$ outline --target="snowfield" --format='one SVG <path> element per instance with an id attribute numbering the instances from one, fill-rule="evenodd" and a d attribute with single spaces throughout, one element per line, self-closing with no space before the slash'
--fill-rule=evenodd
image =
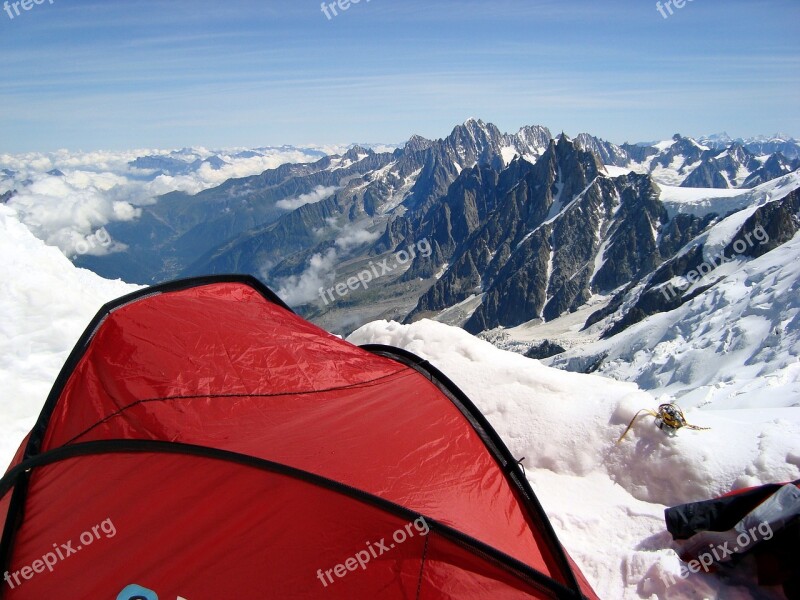
<path id="1" fill-rule="evenodd" d="M 771 199 L 780 198 L 800 186 L 800 172 L 796 171 L 760 185 L 752 189 L 685 188 L 658 183 L 658 187 L 661 191 L 659 198 L 664 204 L 671 219 L 677 214 L 692 214 L 699 217 L 712 213 L 716 213 L 723 216 L 733 211 L 740 211 L 746 207 L 750 212 L 747 216 Z"/>
<path id="2" fill-rule="evenodd" d="M 609 339 L 595 342 L 549 359 L 552 364 L 565 367 L 595 361 L 598 356 L 606 356 L 598 372 L 617 379 L 636 382 L 642 388 L 677 399 L 682 406 L 711 406 L 717 409 L 760 408 L 787 409 L 791 412 L 800 412 L 800 286 L 800 233 L 792 240 L 755 260 L 730 263 L 725 268 L 731 272 L 711 289 L 673 311 L 654 315 Z"/>
<path id="3" fill-rule="evenodd" d="M 689 422 L 712 428 L 708 431 L 682 431 L 670 438 L 653 426 L 652 419 L 642 418 L 621 445 L 615 442 L 636 410 L 656 407 L 659 400 L 633 383 L 561 371 L 479 340 L 459 328 L 426 320 L 408 326 L 384 321 L 367 324 L 349 337 L 350 342 L 391 344 L 411 351 L 432 362 L 458 384 L 487 416 L 516 456 L 525 458 L 526 472 L 563 542 L 603 599 L 761 598 L 782 596 L 724 583 L 713 575 L 691 574 L 686 580 L 680 579 L 680 564 L 662 520 L 666 505 L 713 497 L 737 487 L 800 478 L 800 417 L 796 405 L 777 397 L 766 405 L 771 380 L 753 368 L 747 381 L 765 383 L 753 393 L 742 387 L 735 408 L 715 402 L 686 410 Z M 32 235 L 10 207 L 0 206 L 0 250 L 5 258 L 0 269 L 0 310 L 4 316 L 0 329 L 0 461 L 8 463 L 35 420 L 56 377 L 73 345 L 102 304 L 138 288 L 119 281 L 109 281 L 73 266 L 56 247 L 49 247 Z M 761 280 L 750 271 L 729 285 L 754 287 L 753 318 L 769 318 L 777 309 L 769 307 L 783 294 L 798 295 L 794 277 L 798 261 L 780 264 L 790 256 L 774 252 L 767 255 Z M 770 365 L 782 360 L 786 367 L 772 372 L 783 382 L 798 373 L 778 338 L 770 351 L 779 358 L 753 357 Z M 698 349 L 698 354 L 680 358 L 686 370 L 713 368 L 705 363 L 711 350 Z M 740 313 L 721 314 L 719 323 L 709 323 L 709 340 L 728 318 L 738 317 Z M 745 323 L 730 341 L 746 343 L 751 327 Z M 756 335 L 769 335 L 765 326 L 756 328 Z M 742 363 L 720 366 L 736 371 Z"/>
<path id="4" fill-rule="evenodd" d="M 603 357 L 598 373 L 615 379 L 637 383 L 640 388 L 679 402 L 684 407 L 712 407 L 718 409 L 758 408 L 762 410 L 791 408 L 790 415 L 800 408 L 800 247 L 799 232 L 793 239 L 754 260 L 741 257 L 723 264 L 687 290 L 699 289 L 713 283 L 712 287 L 673 311 L 653 315 L 609 339 L 597 341 L 582 333 L 586 343 L 546 360 L 546 364 L 580 372 Z M 719 221 L 686 247 L 702 244 L 706 261 L 714 261 L 758 207 L 773 199 L 779 199 L 800 186 L 800 173 L 793 173 L 756 188 L 748 193 L 753 204 Z M 755 246 L 767 239 L 751 240 Z"/>

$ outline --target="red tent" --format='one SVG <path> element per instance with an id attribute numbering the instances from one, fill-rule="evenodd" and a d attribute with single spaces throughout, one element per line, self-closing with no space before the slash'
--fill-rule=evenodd
<path id="1" fill-rule="evenodd" d="M 137 292 L 103 307 L 80 340 L 58 378 L 39 419 L 0 484 L 1 566 L 0 596 L 5 599 L 206 600 L 285 598 L 386 598 L 409 599 L 597 598 L 566 554 L 515 459 L 471 401 L 437 369 L 406 351 L 385 347 L 356 347 L 299 318 L 255 278 L 232 276 L 176 282 Z"/>

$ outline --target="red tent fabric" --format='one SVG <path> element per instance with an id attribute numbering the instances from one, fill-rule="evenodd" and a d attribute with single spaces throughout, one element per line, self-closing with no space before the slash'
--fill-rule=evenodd
<path id="1" fill-rule="evenodd" d="M 561 546 L 516 461 L 471 401 L 437 369 L 406 351 L 385 347 L 356 347 L 299 318 L 263 285 L 251 277 L 229 276 L 180 281 L 137 292 L 104 307 L 83 335 L 57 380 L 38 421 L 0 484 L 1 569 L 0 597 L 15 600 L 51 598 L 146 600 L 159 599 L 370 598 L 424 599 L 517 598 L 597 598 Z"/>

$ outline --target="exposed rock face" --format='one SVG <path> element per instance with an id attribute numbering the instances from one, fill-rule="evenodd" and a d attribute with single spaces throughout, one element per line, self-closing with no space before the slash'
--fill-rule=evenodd
<path id="1" fill-rule="evenodd" d="M 620 148 L 627 153 L 631 160 L 640 163 L 646 163 L 652 157 L 658 154 L 658 150 L 652 146 L 623 143 Z"/>
<path id="2" fill-rule="evenodd" d="M 742 177 L 742 173 L 750 173 L 760 168 L 760 164 L 756 157 L 741 145 L 736 143 L 721 151 L 710 150 L 703 153 L 700 158 L 701 164 L 682 182 L 681 187 L 729 188 L 740 187 L 744 182 L 746 178 Z"/>
<path id="3" fill-rule="evenodd" d="M 658 189 L 648 176 L 632 174 L 614 179 L 607 177 L 597 156 L 563 136 L 552 142 L 540 160 L 530 167 L 517 160 L 501 173 L 491 176 L 490 169 L 466 174 L 451 187 L 451 195 L 425 220 L 419 233 L 432 232 L 442 260 L 451 266 L 421 299 L 409 318 L 461 302 L 473 294 L 483 294 L 483 302 L 464 326 L 474 333 L 500 325 L 512 326 L 538 317 L 549 320 L 581 306 L 594 291 L 610 291 L 640 273 L 654 267 L 659 256 L 654 232 L 666 221 L 666 211 L 658 199 Z M 492 210 L 483 223 L 477 217 Z M 428 273 L 439 265 L 425 265 Z M 464 188 L 476 191 L 465 195 Z"/>
<path id="4" fill-rule="evenodd" d="M 635 159 L 630 152 L 624 148 L 586 133 L 580 133 L 575 139 L 582 149 L 590 151 L 597 155 L 603 164 L 624 167 L 628 166 L 632 160 L 639 162 L 643 162 L 646 158 L 646 153 L 637 149 L 641 147 L 631 148 L 636 155 Z"/>
<path id="5" fill-rule="evenodd" d="M 525 353 L 525 357 L 536 359 L 545 359 L 562 353 L 566 351 L 563 347 L 546 339 L 539 345 L 531 347 Z"/>
<path id="6" fill-rule="evenodd" d="M 779 152 L 770 156 L 761 167 L 752 172 L 750 176 L 745 180 L 741 187 L 746 188 L 752 188 L 787 174 L 800 168 L 800 157 L 790 161 Z"/>
<path id="7" fill-rule="evenodd" d="M 610 337 L 651 315 L 675 309 L 714 284 L 717 278 L 714 273 L 724 261 L 742 257 L 756 258 L 791 240 L 800 228 L 800 193 L 796 190 L 781 198 L 771 201 L 758 208 L 745 222 L 719 256 L 708 256 L 702 243 L 698 241 L 683 252 L 668 259 L 657 269 L 643 280 L 643 284 L 636 293 L 633 286 L 618 294 L 606 308 L 590 316 L 587 325 L 593 324 L 615 313 L 626 300 L 629 306 L 602 336 Z M 703 230 L 716 216 L 710 215 L 704 219 L 692 221 L 689 230 Z M 691 285 L 702 277 L 702 283 L 698 288 Z"/>
<path id="8" fill-rule="evenodd" d="M 663 290 L 667 282 L 705 268 L 703 246 L 696 238 L 724 215 L 708 214 L 701 217 L 680 213 L 670 218 L 659 198 L 661 189 L 649 176 L 632 174 L 614 178 L 606 176 L 595 152 L 587 152 L 582 145 L 563 136 L 552 143 L 534 166 L 516 160 L 499 174 L 490 166 L 461 174 L 440 204 L 417 219 L 405 218 L 405 234 L 431 237 L 437 249 L 430 258 L 416 261 L 405 277 L 428 277 L 446 267 L 444 273 L 421 298 L 406 320 L 436 313 L 478 295 L 481 301 L 463 327 L 474 333 L 500 326 L 512 327 L 536 318 L 547 321 L 579 308 L 595 293 L 617 292 L 609 305 L 589 318 L 587 326 L 618 313 L 605 335 L 613 335 L 652 314 L 676 308 L 705 288 Z M 741 236 L 769 231 L 770 244 L 748 245 L 748 252 L 760 252 L 789 240 L 798 227 L 792 195 L 759 208 L 743 227 Z M 677 136 L 674 145 L 683 153 L 692 151 L 727 181 L 731 169 L 739 169 L 753 157 L 742 147 L 734 148 L 723 158 Z M 584 136 L 584 145 L 592 147 L 597 142 Z"/>

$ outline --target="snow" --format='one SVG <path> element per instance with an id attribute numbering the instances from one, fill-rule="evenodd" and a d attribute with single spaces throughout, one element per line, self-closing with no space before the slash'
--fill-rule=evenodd
<path id="1" fill-rule="evenodd" d="M 439 312 L 433 319 L 439 322 L 456 326 L 462 326 L 471 317 L 481 304 L 484 297 L 483 293 L 471 294 L 464 300 Z"/>
<path id="2" fill-rule="evenodd" d="M 609 177 L 614 177 L 623 176 L 627 175 L 632 172 L 636 172 L 633 166 L 625 168 L 612 165 L 604 165 L 605 168 Z"/>
<path id="3" fill-rule="evenodd" d="M 341 158 L 331 162 L 331 166 L 330 171 L 342 170 L 348 168 L 357 162 L 351 159 Z M 335 166 L 333 165 L 335 161 Z"/>
<path id="4" fill-rule="evenodd" d="M 545 222 L 552 222 L 559 213 L 563 211 L 562 198 L 562 193 L 565 186 L 560 169 L 559 171 L 557 180 L 555 185 L 556 189 L 551 206 L 550 207 Z"/>
<path id="5" fill-rule="evenodd" d="M 737 187 L 743 184 L 746 179 L 751 175 L 751 171 L 744 165 L 740 165 L 737 171 L 736 177 L 734 183 Z"/>
<path id="6" fill-rule="evenodd" d="M 542 308 L 539 314 L 539 319 L 544 320 L 544 311 L 551 298 L 550 293 L 550 284 L 554 270 L 554 264 L 555 252 L 551 242 L 550 241 L 548 251 L 548 261 L 546 269 L 545 283 L 543 287 L 545 292 L 545 301 L 542 305 Z"/>
<path id="7" fill-rule="evenodd" d="M 671 166 L 666 168 L 660 165 L 658 165 L 649 173 L 658 184 L 663 184 L 671 186 L 679 186 L 688 175 L 688 173 L 679 173 L 679 167 L 675 167 Z"/>
<path id="8" fill-rule="evenodd" d="M 695 406 L 718 410 L 743 409 L 757 407 L 766 413 L 767 409 L 790 409 L 787 414 L 800 416 L 800 310 L 800 233 L 793 240 L 754 260 L 739 260 L 723 266 L 725 277 L 710 289 L 674 311 L 654 315 L 613 337 L 558 356 L 552 362 L 563 366 L 584 357 L 608 354 L 599 372 L 612 377 L 637 382 L 640 387 L 679 400 L 682 406 Z M 709 278 L 719 276 L 715 270 Z"/>
<path id="9" fill-rule="evenodd" d="M 598 272 L 600 271 L 605 263 L 605 253 L 608 247 L 611 243 L 612 238 L 609 237 L 601 243 L 597 253 L 594 259 L 593 267 L 593 271 L 590 277 L 589 281 L 593 281 Z M 603 230 L 604 220 L 601 220 L 597 230 L 596 239 L 600 236 Z"/>
<path id="10" fill-rule="evenodd" d="M 378 214 L 382 215 L 386 215 L 396 210 L 409 195 L 423 168 L 419 168 L 404 179 L 402 184 L 399 187 L 390 189 L 390 195 L 386 201 L 379 207 Z M 387 166 L 386 171 L 389 172 L 397 167 L 396 161 Z M 374 181 L 381 177 L 385 179 L 385 175 L 381 169 L 373 180 Z M 391 172 L 391 176 L 395 176 L 395 172 Z"/>
<path id="11" fill-rule="evenodd" d="M 747 204 L 746 194 L 751 190 L 704 188 L 690 188 L 674 186 L 658 183 L 661 192 L 660 199 L 665 205 L 671 217 L 679 213 L 688 213 L 700 216 L 713 212 L 725 214 L 728 210 L 740 209 Z"/>
<path id="12" fill-rule="evenodd" d="M 721 260 L 724 249 L 727 247 L 746 222 L 753 215 L 759 206 L 751 206 L 737 212 L 717 223 L 705 233 L 697 238 L 693 243 L 703 244 L 704 259 L 708 261 L 714 258 L 718 259 L 717 263 Z M 751 242 L 756 243 L 751 237 Z"/>
<path id="13" fill-rule="evenodd" d="M 506 146 L 501 149 L 501 156 L 504 162 L 504 165 L 508 166 L 513 160 L 518 153 L 517 149 L 513 146 Z"/>
<path id="14" fill-rule="evenodd" d="M 684 213 L 693 214 L 699 217 L 712 213 L 716 213 L 723 216 L 732 211 L 737 211 L 747 207 L 755 208 L 772 198 L 781 197 L 794 190 L 800 188 L 800 172 L 794 172 L 763 184 L 753 189 L 744 189 L 684 188 L 658 183 L 661 192 L 660 199 L 664 204 L 671 219 L 675 214 Z"/>
<path id="15" fill-rule="evenodd" d="M 674 139 L 670 139 L 653 144 L 652 146 L 659 150 L 662 153 L 672 147 L 676 143 Z"/>
<path id="16" fill-rule="evenodd" d="M 564 214 L 582 199 L 588 191 L 596 185 L 599 176 L 595 177 L 581 192 L 564 204 L 561 204 L 567 200 L 562 200 L 562 192 L 565 185 L 561 177 L 561 173 L 559 170 L 559 178 L 556 187 L 556 194 L 548 212 L 547 218 L 529 234 L 522 241 L 526 240 L 542 226 L 552 224 L 560 215 Z"/>
<path id="17" fill-rule="evenodd" d="M 9 207 L 0 205 L 0 254 L 6 258 L 0 262 L 0 315 L 0 378 L 0 463 L 8 464 L 23 438 L 34 424 L 57 375 L 72 348 L 94 315 L 105 302 L 136 290 L 137 286 L 103 279 L 87 270 L 78 269 L 55 247 L 47 246 L 31 234 Z"/>
<path id="18" fill-rule="evenodd" d="M 380 321 L 364 325 L 347 339 L 355 344 L 378 343 L 402 347 L 431 362 L 462 388 L 493 424 L 514 455 L 525 458 L 526 473 L 563 543 L 601 597 L 610 599 L 661 598 L 764 598 L 764 591 L 728 586 L 711 574 L 690 574 L 686 580 L 679 579 L 680 563 L 664 525 L 663 510 L 669 505 L 713 497 L 736 487 L 800 477 L 795 440 L 800 439 L 800 418 L 789 409 L 762 410 L 686 410 L 688 422 L 713 428 L 708 431 L 683 431 L 671 438 L 642 419 L 622 444 L 614 443 L 637 409 L 657 407 L 657 399 L 632 384 L 551 369 L 536 361 L 500 349 L 457 328 L 426 320 L 409 325 Z"/>
<path id="19" fill-rule="evenodd" d="M 584 306 L 573 312 L 569 312 L 552 321 L 547 321 L 537 318 L 512 328 L 498 328 L 481 333 L 479 337 L 491 342 L 496 347 L 524 354 L 527 349 L 546 340 L 553 342 L 565 348 L 570 348 L 597 341 L 602 331 L 594 327 L 584 330 L 584 325 L 591 314 L 605 307 L 611 299 L 611 296 L 593 295 Z"/>
<path id="20" fill-rule="evenodd" d="M 606 224 L 607 219 L 604 212 L 600 206 L 597 210 L 598 219 L 598 223 L 595 235 L 595 244 L 600 244 L 594 259 L 593 267 L 593 271 L 588 281 L 593 281 L 598 272 L 600 271 L 605 263 L 605 253 L 611 242 L 611 236 L 604 240 L 602 238 L 605 232 Z M 621 203 L 618 192 L 615 191 L 614 205 L 612 215 L 612 220 L 621 207 Z"/>

